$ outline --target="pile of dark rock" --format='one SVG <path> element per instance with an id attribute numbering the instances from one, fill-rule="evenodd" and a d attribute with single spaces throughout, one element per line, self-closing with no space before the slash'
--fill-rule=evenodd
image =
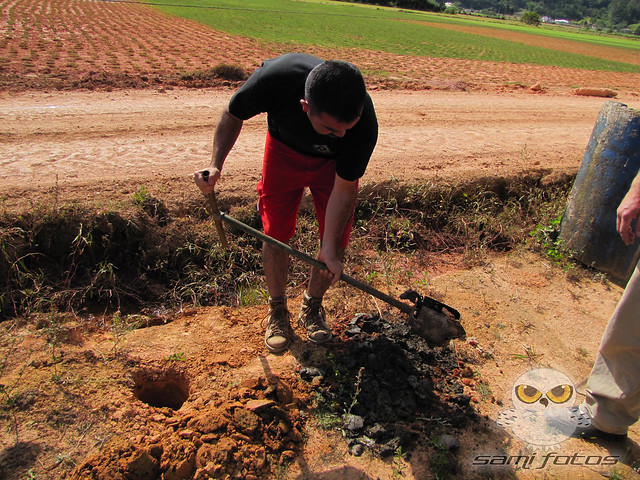
<path id="1" fill-rule="evenodd" d="M 332 411 L 353 455 L 361 455 L 367 448 L 384 458 L 399 451 L 409 452 L 417 439 L 431 439 L 444 433 L 463 428 L 476 416 L 457 373 L 465 362 L 451 347 L 431 347 L 421 338 L 412 333 L 406 324 L 398 321 L 388 322 L 376 315 L 358 314 L 345 325 L 344 333 L 332 343 L 324 360 L 303 366 L 300 370 L 301 379 L 318 385 L 323 401 Z"/>

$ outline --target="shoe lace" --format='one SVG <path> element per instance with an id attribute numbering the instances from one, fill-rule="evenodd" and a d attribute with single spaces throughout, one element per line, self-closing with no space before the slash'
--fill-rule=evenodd
<path id="1" fill-rule="evenodd" d="M 288 330 L 290 315 L 289 311 L 284 303 L 271 303 L 270 310 L 264 320 L 268 320 L 268 326 L 271 332 L 271 336 L 280 335 L 285 335 Z"/>
<path id="2" fill-rule="evenodd" d="M 307 302 L 303 302 L 301 322 L 305 328 L 313 327 L 315 329 L 326 328 L 325 320 L 326 316 L 324 308 L 322 305 L 321 300 L 311 299 Z"/>

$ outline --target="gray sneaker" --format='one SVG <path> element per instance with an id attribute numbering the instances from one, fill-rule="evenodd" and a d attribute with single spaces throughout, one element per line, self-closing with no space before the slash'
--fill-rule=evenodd
<path id="1" fill-rule="evenodd" d="M 332 333 L 326 322 L 326 318 L 325 311 L 322 305 L 322 298 L 317 298 L 309 297 L 305 291 L 301 311 L 298 320 L 299 326 L 306 329 L 308 339 L 312 342 L 318 344 L 324 343 L 328 341 L 332 338 Z"/>
<path id="2" fill-rule="evenodd" d="M 561 409 L 557 409 L 546 414 L 547 424 L 561 431 L 567 435 L 576 438 L 580 438 L 587 441 L 595 438 L 615 442 L 625 441 L 627 438 L 627 434 L 616 434 L 603 431 L 594 426 L 591 418 L 587 410 L 581 405 L 569 407 L 567 410 Z"/>
<path id="3" fill-rule="evenodd" d="M 267 326 L 265 334 L 265 344 L 268 350 L 272 353 L 280 353 L 286 350 L 289 346 L 291 341 L 290 320 L 290 314 L 287 308 L 285 298 L 269 298 L 270 310 L 267 319 Z"/>

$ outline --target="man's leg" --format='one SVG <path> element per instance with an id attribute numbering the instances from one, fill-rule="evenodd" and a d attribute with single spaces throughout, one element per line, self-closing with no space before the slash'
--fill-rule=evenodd
<path id="1" fill-rule="evenodd" d="M 269 300 L 269 319 L 265 334 L 265 344 L 268 350 L 273 353 L 278 353 L 282 352 L 288 348 L 290 343 L 290 314 L 287 308 L 286 299 L 286 286 L 289 262 L 289 258 L 288 254 L 265 242 L 263 244 L 263 262 L 268 291 L 270 295 Z"/>
<path id="2" fill-rule="evenodd" d="M 297 154 L 267 134 L 262 176 L 257 188 L 259 196 L 258 206 L 265 234 L 283 242 L 287 243 L 295 232 L 297 212 L 304 188 L 300 177 L 295 169 Z M 265 334 L 265 346 L 273 353 L 279 353 L 287 349 L 291 341 L 290 316 L 286 301 L 286 288 L 289 265 L 289 256 L 268 243 L 263 243 L 263 263 L 267 286 L 270 296 L 269 302 L 270 306 L 267 326 Z"/>
<path id="3" fill-rule="evenodd" d="M 640 271 L 637 266 L 614 312 L 603 335 L 599 351 L 586 387 L 585 407 L 589 414 L 595 427 L 605 432 L 613 434 L 626 434 L 628 427 L 637 421 L 640 416 L 640 374 L 637 369 L 640 364 Z"/>
<path id="4" fill-rule="evenodd" d="M 324 232 L 324 221 L 326 214 L 327 205 L 332 192 L 335 179 L 335 165 L 330 168 L 326 167 L 320 170 L 318 174 L 315 178 L 314 184 L 310 186 L 319 226 L 319 236 L 322 240 Z M 320 269 L 314 266 L 311 270 L 307 291 L 308 295 L 315 298 L 322 298 L 331 284 L 331 280 L 320 273 Z M 345 250 L 349 242 L 351 232 L 354 218 L 355 206 L 353 211 L 351 212 L 351 216 L 343 230 L 339 245 L 338 258 L 342 261 L 344 260 Z"/>
<path id="5" fill-rule="evenodd" d="M 286 286 L 290 259 L 287 253 L 264 241 L 262 251 L 264 268 L 268 292 L 272 298 L 285 297 L 286 293 Z"/>
<path id="6" fill-rule="evenodd" d="M 299 325 L 307 331 L 307 336 L 310 341 L 318 344 L 326 342 L 332 338 L 332 333 L 330 328 L 327 324 L 325 311 L 322 305 L 323 296 L 331 284 L 330 280 L 320 273 L 320 269 L 316 267 L 312 267 L 308 286 L 303 296 L 303 301 L 298 319 Z M 342 260 L 344 256 L 344 249 L 339 250 L 339 258 Z"/>
<path id="7" fill-rule="evenodd" d="M 298 319 L 299 325 L 305 329 L 309 340 L 318 344 L 326 342 L 332 338 L 332 332 L 326 321 L 326 315 L 322 303 L 323 297 L 331 284 L 331 280 L 320 273 L 320 269 L 312 266 L 308 287 L 304 294 L 302 306 Z M 325 172 L 325 176 L 319 176 L 318 183 L 311 188 L 320 230 L 320 238 L 322 238 L 324 230 L 324 221 L 328 200 L 331 194 L 335 173 L 332 177 Z M 353 218 L 353 211 L 352 216 L 345 227 L 340 242 L 340 248 L 337 256 L 343 261 L 346 247 L 349 241 Z"/>

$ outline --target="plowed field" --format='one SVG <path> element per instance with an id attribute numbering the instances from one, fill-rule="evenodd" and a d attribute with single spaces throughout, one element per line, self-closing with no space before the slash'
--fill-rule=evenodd
<path id="1" fill-rule="evenodd" d="M 0 87 L 13 90 L 23 88 L 86 88 L 141 87 L 168 84 L 213 85 L 221 82 L 211 79 L 193 78 L 193 72 L 204 72 L 221 63 L 238 65 L 250 72 L 264 59 L 284 52 L 286 47 L 275 45 L 262 45 L 257 42 L 214 31 L 196 23 L 166 16 L 148 6 L 140 4 L 82 0 L 2 0 L 1 5 L 0 27 L 4 34 L 0 41 Z M 610 88 L 622 91 L 637 91 L 640 75 L 478 61 L 391 55 L 383 52 L 348 50 L 330 50 L 303 46 L 304 51 L 326 58 L 341 58 L 355 63 L 366 72 L 385 72 L 384 77 L 370 76 L 369 81 L 385 87 L 455 89 L 506 89 L 527 87 L 539 82 L 544 88 L 565 90 L 570 86 Z M 556 41 L 520 33 L 477 28 L 470 33 L 493 36 L 555 49 L 585 53 L 597 57 L 637 63 L 634 55 L 599 46 L 585 47 L 578 42 Z M 441 28 L 458 28 L 437 24 Z"/>

